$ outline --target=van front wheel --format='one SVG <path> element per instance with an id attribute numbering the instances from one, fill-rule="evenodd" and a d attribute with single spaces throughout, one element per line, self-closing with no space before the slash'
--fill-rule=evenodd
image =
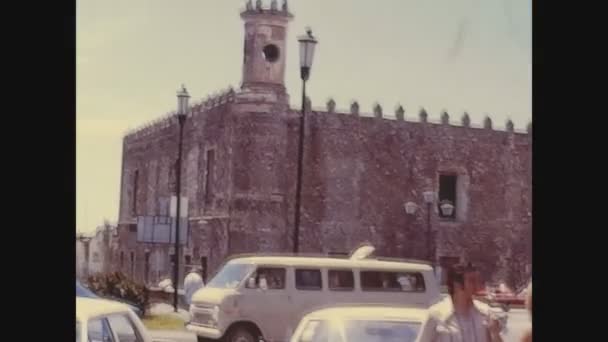
<path id="1" fill-rule="evenodd" d="M 234 329 L 232 329 L 226 337 L 224 341 L 225 342 L 257 342 L 257 340 L 253 334 L 245 327 L 237 327 Z"/>

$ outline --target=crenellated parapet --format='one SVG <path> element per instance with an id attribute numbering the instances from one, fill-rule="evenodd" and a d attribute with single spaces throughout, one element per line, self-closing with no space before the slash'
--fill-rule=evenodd
<path id="1" fill-rule="evenodd" d="M 400 103 L 395 107 L 394 116 L 388 116 L 384 115 L 382 104 L 375 102 L 372 107 L 370 112 L 366 113 L 362 112 L 358 101 L 354 100 L 351 102 L 349 110 L 345 111 L 336 109 L 336 101 L 331 97 L 326 103 L 324 108 L 314 107 L 309 103 L 305 104 L 307 109 L 312 108 L 313 111 L 339 115 L 348 115 L 356 117 L 371 117 L 375 119 L 388 120 L 392 120 L 442 126 L 457 127 L 488 130 L 493 131 L 503 131 L 511 133 L 526 134 L 531 132 L 531 123 L 528 124 L 525 129 L 516 130 L 514 122 L 508 118 L 504 127 L 498 128 L 494 127 L 493 121 L 487 114 L 484 118 L 482 122 L 476 124 L 472 122 L 469 114 L 465 111 L 458 121 L 451 121 L 448 111 L 444 110 L 439 116 L 434 119 L 430 117 L 426 109 L 421 108 L 418 114 L 417 120 L 405 118 L 405 109 Z"/>
<path id="2" fill-rule="evenodd" d="M 230 87 L 220 92 L 210 95 L 204 99 L 197 102 L 191 103 L 188 115 L 190 117 L 212 110 L 217 107 L 233 102 L 235 98 L 235 90 L 231 87 Z M 171 126 L 176 122 L 176 111 L 172 111 L 167 113 L 159 118 L 144 124 L 134 129 L 128 131 L 124 136 L 124 140 L 138 139 L 155 133 Z"/>
<path id="3" fill-rule="evenodd" d="M 289 11 L 288 0 L 283 0 L 280 8 L 278 0 L 272 0 L 266 4 L 261 0 L 256 0 L 255 3 L 251 0 L 246 1 L 245 8 L 241 14 L 247 15 L 264 14 L 277 15 L 281 15 L 291 17 L 292 15 Z"/>

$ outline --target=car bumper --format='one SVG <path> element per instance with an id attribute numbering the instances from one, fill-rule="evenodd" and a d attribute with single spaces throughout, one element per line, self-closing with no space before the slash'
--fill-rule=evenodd
<path id="1" fill-rule="evenodd" d="M 190 324 L 186 324 L 186 329 L 191 332 L 195 333 L 197 336 L 209 338 L 214 339 L 220 339 L 222 336 L 222 332 L 216 328 L 207 327 L 189 323 Z"/>

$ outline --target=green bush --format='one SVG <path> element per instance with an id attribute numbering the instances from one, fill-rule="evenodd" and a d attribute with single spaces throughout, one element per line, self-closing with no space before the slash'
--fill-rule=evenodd
<path id="1" fill-rule="evenodd" d="M 137 283 L 126 276 L 122 273 L 118 272 L 113 273 L 101 274 L 90 276 L 88 280 L 89 289 L 101 297 L 109 299 L 114 299 L 127 302 L 139 308 L 145 314 L 148 304 L 148 289 L 142 284 Z"/>

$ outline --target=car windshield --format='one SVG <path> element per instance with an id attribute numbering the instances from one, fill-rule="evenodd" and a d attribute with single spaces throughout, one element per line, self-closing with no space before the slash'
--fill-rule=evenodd
<path id="1" fill-rule="evenodd" d="M 345 330 L 346 340 L 350 342 L 357 342 L 361 341 L 372 342 L 414 342 L 418 335 L 421 324 L 417 322 L 393 321 L 369 321 L 358 320 L 356 321 L 349 321 L 345 322 Z"/>
<path id="2" fill-rule="evenodd" d="M 309 321 L 303 332 L 299 342 L 326 342 L 330 341 L 335 342 L 341 341 L 356 342 L 414 342 L 418 336 L 421 325 L 419 322 L 394 321 L 364 320 L 348 320 L 343 322 L 322 320 Z"/>
<path id="3" fill-rule="evenodd" d="M 227 288 L 232 289 L 237 287 L 254 268 L 254 265 L 250 264 L 231 263 L 224 266 L 209 282 L 206 287 L 213 288 Z"/>
<path id="4" fill-rule="evenodd" d="M 99 296 L 97 296 L 91 291 L 79 283 L 81 282 L 76 281 L 76 296 L 79 297 L 96 298 Z"/>

